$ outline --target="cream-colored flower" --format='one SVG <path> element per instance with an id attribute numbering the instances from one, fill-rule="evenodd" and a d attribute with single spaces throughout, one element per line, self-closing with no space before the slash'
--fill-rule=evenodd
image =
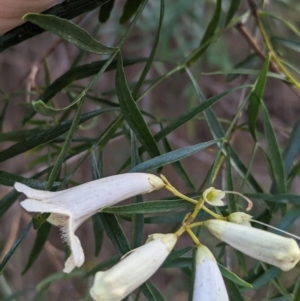
<path id="1" fill-rule="evenodd" d="M 150 237 L 149 242 L 142 246 L 136 249 L 123 259 L 116 265 L 110 269 L 104 272 L 100 272 L 96 273 L 93 285 L 90 290 L 90 294 L 95 301 L 120 301 L 142 284 L 154 274 L 162 264 L 173 248 L 177 241 L 177 234 L 155 234 Z"/>
<path id="2" fill-rule="evenodd" d="M 300 250 L 297 243 L 294 239 L 284 237 L 262 230 L 246 226 L 219 220 L 209 220 L 204 222 L 204 226 L 215 236 L 238 250 L 254 258 L 278 267 L 284 271 L 290 270 L 296 265 L 300 258 Z"/>
<path id="3" fill-rule="evenodd" d="M 22 18 L 26 13 L 34 12 L 38 13 L 43 11 L 56 4 L 64 0 L 0 0 L 0 35 L 1 35 L 19 25 L 25 22 Z"/>
<path id="4" fill-rule="evenodd" d="M 20 183 L 15 183 L 15 189 L 20 192 L 24 193 L 27 197 L 21 204 L 23 208 L 30 212 L 35 212 L 52 213 L 47 220 L 51 224 L 61 227 L 63 238 L 69 245 L 71 250 L 71 254 L 65 264 L 64 272 L 68 273 L 72 271 L 75 266 L 80 267 L 84 261 L 84 254 L 79 240 L 75 233 L 76 229 L 86 220 L 93 215 L 98 212 L 100 208 L 111 206 L 123 200 L 137 195 L 146 193 L 163 188 L 165 185 L 161 179 L 155 175 L 143 173 L 127 173 L 108 177 L 86 183 L 66 190 L 55 192 L 36 190 Z"/>
<path id="5" fill-rule="evenodd" d="M 224 206 L 224 201 L 223 203 L 222 198 L 224 198 L 225 194 L 226 193 L 221 190 L 218 190 L 213 187 L 210 187 L 204 191 L 202 196 L 204 200 L 204 201 L 213 206 Z"/>
<path id="6" fill-rule="evenodd" d="M 231 213 L 227 218 L 228 221 L 233 223 L 240 224 L 242 225 L 251 227 L 251 225 L 250 221 L 252 218 L 252 216 L 243 212 L 233 212 L 235 213 Z"/>
<path id="7" fill-rule="evenodd" d="M 217 263 L 213 255 L 209 249 L 205 245 L 201 245 L 197 247 L 196 258 L 196 263 L 195 278 L 193 294 L 193 301 L 229 301 L 227 291 L 221 274 Z"/>

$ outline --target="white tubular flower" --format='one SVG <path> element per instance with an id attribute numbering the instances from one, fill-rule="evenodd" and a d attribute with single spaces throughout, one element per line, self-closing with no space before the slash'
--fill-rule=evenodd
<path id="1" fill-rule="evenodd" d="M 25 22 L 22 18 L 26 13 L 34 12 L 38 13 L 43 11 L 56 4 L 63 1 L 61 0 L 0 0 L 0 35 L 1 35 L 19 25 Z"/>
<path id="2" fill-rule="evenodd" d="M 17 191 L 25 194 L 28 198 L 20 203 L 24 209 L 30 212 L 34 212 L 51 213 L 47 220 L 50 223 L 61 228 L 63 238 L 68 244 L 71 250 L 71 254 L 65 264 L 64 272 L 68 273 L 72 271 L 75 266 L 80 267 L 84 261 L 84 253 L 80 242 L 78 238 L 75 234 L 76 229 L 86 220 L 99 211 L 100 208 L 111 206 L 121 201 L 134 196 L 154 191 L 163 188 L 165 185 L 161 179 L 155 175 L 143 173 L 127 173 L 108 177 L 83 184 L 66 190 L 55 192 L 36 190 L 20 183 L 15 183 L 14 187 Z"/>
<path id="3" fill-rule="evenodd" d="M 217 263 L 214 256 L 208 248 L 203 245 L 197 246 L 196 259 L 196 266 L 194 287 L 193 296 L 193 301 L 229 301 L 227 291 L 221 274 Z"/>
<path id="4" fill-rule="evenodd" d="M 202 196 L 204 200 L 204 201 L 213 206 L 224 206 L 224 201 L 223 203 L 222 198 L 224 198 L 225 194 L 226 193 L 221 190 L 218 190 L 213 187 L 210 187 L 204 191 Z"/>
<path id="5" fill-rule="evenodd" d="M 287 271 L 291 269 L 296 265 L 300 258 L 300 250 L 295 240 L 290 238 L 283 237 L 266 231 L 254 228 L 219 220 L 209 220 L 204 222 L 204 226 L 215 236 L 238 250 L 254 258 L 278 267 L 284 271 Z"/>
<path id="6" fill-rule="evenodd" d="M 123 259 L 116 265 L 110 269 L 104 272 L 100 272 L 96 273 L 93 285 L 90 291 L 91 297 L 96 301 L 120 301 L 142 284 L 155 273 L 165 260 L 173 248 L 177 241 L 177 234 L 155 234 L 151 236 L 151 240 L 144 245 L 136 249 Z"/>

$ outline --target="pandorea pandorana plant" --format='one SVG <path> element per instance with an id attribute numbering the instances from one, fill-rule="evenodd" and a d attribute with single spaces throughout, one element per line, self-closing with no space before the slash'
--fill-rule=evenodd
<path id="1" fill-rule="evenodd" d="M 73 188 L 58 192 L 47 192 L 35 190 L 20 183 L 15 183 L 15 188 L 20 192 L 25 193 L 28 198 L 20 204 L 29 212 L 43 212 L 51 213 L 48 220 L 51 224 L 62 227 L 63 237 L 70 246 L 72 252 L 65 264 L 64 272 L 68 273 L 72 271 L 75 266 L 80 267 L 84 261 L 84 254 L 78 237 L 74 234 L 77 228 L 88 218 L 106 206 L 110 206 L 127 198 L 142 193 L 148 193 L 158 189 L 165 188 L 174 194 L 195 205 L 194 211 L 187 214 L 182 222 L 182 226 L 174 234 L 154 234 L 149 236 L 149 240 L 145 245 L 133 250 L 115 266 L 104 272 L 97 272 L 90 293 L 91 297 L 97 301 L 120 301 L 150 278 L 163 263 L 174 247 L 178 239 L 185 231 L 190 235 L 197 248 L 193 300 L 228 300 L 226 289 L 215 259 L 210 250 L 201 243 L 191 229 L 203 225 L 215 236 L 242 252 L 254 258 L 278 267 L 285 271 L 292 269 L 300 259 L 300 250 L 295 240 L 250 227 L 251 216 L 242 212 L 235 212 L 226 217 L 213 212 L 205 204 L 224 206 L 222 199 L 226 193 L 237 193 L 228 191 L 224 192 L 211 187 L 205 190 L 202 197 L 197 201 L 180 193 L 162 174 L 160 178 L 154 175 L 139 173 L 130 173 L 96 180 Z M 210 214 L 216 219 L 199 222 L 193 222 L 201 210 Z M 213 291 L 213 285 L 219 286 L 215 295 L 208 292 Z M 249 203 L 248 210 L 252 208 L 251 200 L 247 199 Z M 127 272 L 132 269 L 131 274 Z"/>
<path id="2" fill-rule="evenodd" d="M 0 0 L 0 142 L 0 301 L 45 301 L 50 300 L 77 301 L 134 301 L 198 301 L 300 301 L 299 250 L 299 194 L 300 106 L 299 55 L 300 32 L 298 19 L 300 7 L 292 1 L 217 0 L 211 1 L 179 0 L 175 1 L 51 0 Z"/>

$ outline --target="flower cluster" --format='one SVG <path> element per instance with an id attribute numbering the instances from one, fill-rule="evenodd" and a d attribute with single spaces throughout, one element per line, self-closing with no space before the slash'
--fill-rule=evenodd
<path id="1" fill-rule="evenodd" d="M 68 273 L 76 266 L 80 267 L 84 261 L 84 254 L 79 240 L 75 233 L 76 229 L 87 219 L 104 207 L 110 206 L 130 197 L 160 189 L 165 188 L 174 194 L 195 205 L 194 211 L 186 215 L 181 226 L 175 233 L 150 235 L 146 244 L 126 254 L 120 262 L 108 270 L 96 273 L 93 285 L 90 290 L 90 294 L 95 301 L 120 301 L 151 277 L 162 264 L 173 249 L 179 237 L 185 232 L 189 234 L 197 247 L 193 301 L 209 301 L 214 300 L 225 301 L 229 300 L 224 282 L 216 260 L 210 250 L 201 243 L 192 230 L 195 227 L 204 226 L 216 237 L 236 249 L 254 258 L 280 268 L 284 271 L 292 269 L 300 259 L 300 250 L 296 240 L 251 227 L 252 216 L 243 212 L 235 212 L 225 217 L 210 210 L 206 205 L 219 206 L 225 205 L 222 199 L 226 193 L 240 193 L 218 190 L 212 187 L 205 190 L 200 200 L 196 201 L 180 193 L 168 182 L 164 176 L 158 177 L 154 175 L 142 173 L 134 173 L 113 176 L 90 182 L 73 188 L 58 192 L 53 192 L 36 190 L 20 183 L 15 183 L 16 190 L 24 193 L 27 197 L 21 204 L 28 212 L 44 212 L 49 213 L 48 222 L 62 229 L 63 237 L 69 245 L 71 250 L 71 255 L 66 261 L 64 271 Z M 194 222 L 200 210 L 204 210 L 214 218 L 199 222 Z M 252 208 L 252 202 L 247 199 L 248 203 L 247 211 Z"/>

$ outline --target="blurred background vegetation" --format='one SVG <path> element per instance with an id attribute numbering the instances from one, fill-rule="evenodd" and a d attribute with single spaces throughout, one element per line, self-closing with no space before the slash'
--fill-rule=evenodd
<path id="1" fill-rule="evenodd" d="M 118 54 L 105 71 L 101 69 L 112 55 L 95 53 L 95 47 L 88 52 L 68 41 L 65 33 L 60 34 L 55 26 L 38 35 L 40 28 L 28 22 L 0 37 L 1 64 L 0 97 L 0 185 L 0 257 L 1 261 L 0 300 L 90 300 L 88 293 L 96 269 L 107 269 L 120 254 L 116 246 L 117 237 L 105 234 L 121 226 L 132 247 L 142 244 L 150 233 L 174 231 L 188 210 L 182 206 L 170 212 L 167 200 L 162 210 L 148 212 L 133 208 L 133 213 L 100 213 L 77 230 L 86 256 L 85 265 L 68 276 L 61 272 L 66 251 L 57 228 L 53 227 L 48 231 L 43 215 L 34 218 L 35 228 L 31 227 L 31 216 L 20 207 L 17 199 L 24 199 L 12 187 L 16 180 L 38 189 L 61 189 L 130 170 L 164 174 L 178 190 L 193 197 L 198 197 L 205 188 L 211 186 L 221 189 L 238 191 L 250 197 L 254 203 L 254 208 L 250 213 L 256 219 L 299 235 L 300 199 L 299 195 L 300 101 L 299 62 L 300 40 L 299 20 L 300 4 L 292 0 L 252 1 L 219 0 L 135 1 L 106 1 L 72 0 L 49 9 L 47 13 L 69 19 L 106 46 L 121 48 L 127 85 L 140 110 L 130 112 L 134 102 L 126 109 L 126 102 L 119 98 L 115 77 Z M 286 274 L 265 264 L 260 264 L 214 239 L 202 229 L 200 238 L 210 247 L 220 263 L 252 285 L 252 289 L 225 278 L 231 301 L 250 300 L 300 300 L 299 267 Z M 135 294 L 142 300 L 188 300 L 191 287 L 193 253 L 190 247 L 182 256 L 179 251 L 191 245 L 190 237 L 183 236 L 176 247 L 179 255 L 155 275 L 151 280 L 157 289 L 152 297 Z M 165 190 L 128 200 L 127 204 L 153 200 L 175 199 Z M 224 215 L 243 208 L 241 200 L 231 195 L 227 197 L 227 206 L 221 210 Z M 100 77 L 93 86 L 86 89 L 97 73 Z M 103 224 L 103 215 L 113 221 L 111 226 Z M 207 147 L 204 143 L 218 138 L 221 139 Z M 70 36 L 78 37 L 78 31 L 72 28 Z M 46 25 L 43 20 L 35 23 L 42 27 Z M 81 120 L 77 128 L 76 119 L 81 115 Z"/>

